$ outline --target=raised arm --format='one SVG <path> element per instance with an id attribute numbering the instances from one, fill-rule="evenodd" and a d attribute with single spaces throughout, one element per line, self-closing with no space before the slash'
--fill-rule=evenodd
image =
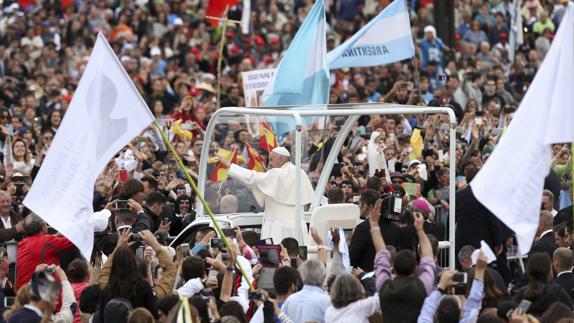
<path id="1" fill-rule="evenodd" d="M 382 202 L 379 198 L 371 211 L 369 217 L 370 230 L 371 236 L 376 252 L 374 265 L 374 269 L 376 278 L 376 290 L 380 290 L 381 287 L 386 280 L 390 279 L 391 275 L 391 259 L 390 254 L 386 247 L 384 240 L 381 233 L 379 224 L 380 216 L 379 212 Z"/>
<path id="2" fill-rule="evenodd" d="M 419 241 L 421 255 L 421 258 L 428 257 L 433 258 L 433 253 L 431 244 L 424 230 L 424 218 L 420 213 L 416 212 L 414 213 L 415 219 L 415 227 Z"/>
<path id="3" fill-rule="evenodd" d="M 415 227 L 419 241 L 420 251 L 420 262 L 418 270 L 418 277 L 424 286 L 426 291 L 429 296 L 433 290 L 434 286 L 435 273 L 436 265 L 434 261 L 432 247 L 430 242 L 423 228 L 424 222 L 423 216 L 416 211 L 414 215 L 415 219 Z"/>
<path id="4" fill-rule="evenodd" d="M 370 213 L 369 217 L 370 231 L 373 244 L 377 253 L 382 250 L 386 250 L 386 246 L 383 238 L 381 232 L 379 224 L 380 218 L 380 209 L 382 201 L 379 198 L 375 204 Z"/>

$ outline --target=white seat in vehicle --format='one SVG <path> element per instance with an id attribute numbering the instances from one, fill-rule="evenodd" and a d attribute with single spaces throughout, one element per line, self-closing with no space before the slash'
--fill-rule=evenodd
<path id="1" fill-rule="evenodd" d="M 311 216 L 310 227 L 315 228 L 323 239 L 325 239 L 329 228 L 336 227 L 342 227 L 345 232 L 347 237 L 350 238 L 350 234 L 356 225 L 361 222 L 360 215 L 360 210 L 358 206 L 354 204 L 333 204 L 317 207 Z M 311 245 L 316 245 L 315 242 L 311 239 Z"/>

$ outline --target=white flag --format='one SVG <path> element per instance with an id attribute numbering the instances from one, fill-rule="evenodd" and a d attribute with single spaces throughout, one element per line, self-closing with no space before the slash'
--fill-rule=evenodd
<path id="1" fill-rule="evenodd" d="M 551 155 L 551 144 L 574 141 L 574 4 L 569 3 L 568 10 L 549 51 L 517 111 L 509 127 L 485 165 L 472 182 L 471 186 L 476 198 L 516 233 L 521 254 L 528 254 L 534 239 L 539 220 L 540 206 L 544 181 L 549 171 Z"/>
<path id="2" fill-rule="evenodd" d="M 103 35 L 99 33 L 88 63 L 63 120 L 40 170 L 23 204 L 65 236 L 78 247 L 86 259 L 90 259 L 93 246 L 93 209 L 92 205 L 95 181 L 110 159 L 144 129 L 153 122 L 154 118 Z"/>

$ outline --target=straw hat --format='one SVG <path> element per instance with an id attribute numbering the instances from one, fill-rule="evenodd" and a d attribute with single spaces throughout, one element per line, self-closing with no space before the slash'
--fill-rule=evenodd
<path id="1" fill-rule="evenodd" d="M 197 89 L 206 91 L 211 93 L 214 94 L 216 93 L 216 91 L 211 84 L 210 84 L 203 82 L 201 83 L 199 83 L 196 87 Z"/>

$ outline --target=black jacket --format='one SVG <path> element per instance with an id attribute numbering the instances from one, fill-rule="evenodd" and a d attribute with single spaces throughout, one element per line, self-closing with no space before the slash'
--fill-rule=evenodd
<path id="1" fill-rule="evenodd" d="M 561 273 L 558 277 L 556 277 L 553 282 L 554 283 L 561 286 L 571 298 L 574 298 L 574 274 L 571 272 Z"/>
<path id="2" fill-rule="evenodd" d="M 550 257 L 550 259 L 552 259 L 555 248 L 556 250 L 554 232 L 552 231 L 543 235 L 539 240 L 534 243 L 529 254 L 529 256 L 536 252 L 546 252 Z"/>
<path id="3" fill-rule="evenodd" d="M 43 320 L 42 319 L 37 313 L 30 309 L 26 308 L 22 308 L 13 314 L 8 321 L 9 323 L 12 322 L 18 322 L 33 323 L 37 322 L 39 323 Z"/>
<path id="4" fill-rule="evenodd" d="M 560 210 L 554 218 L 554 224 L 555 226 L 563 222 L 570 221 L 573 219 L 573 206 L 571 205 Z"/>
<path id="5" fill-rule="evenodd" d="M 557 302 L 561 302 L 568 306 L 569 309 L 572 309 L 572 305 L 571 300 L 569 296 L 558 284 L 551 283 L 544 286 L 544 290 L 542 294 L 538 296 L 533 299 L 527 299 L 532 302 L 532 303 L 527 313 L 538 317 L 542 315 L 553 303 Z M 524 293 L 528 286 L 526 286 L 518 290 L 516 295 L 514 296 L 513 301 L 518 305 L 524 298 Z"/>
<path id="6" fill-rule="evenodd" d="M 480 241 L 483 240 L 494 250 L 496 246 L 502 244 L 503 239 L 498 219 L 483 205 L 475 198 L 470 186 L 456 193 L 456 219 L 457 223 L 456 230 L 456 254 L 464 245 L 470 245 L 476 248 L 480 248 Z"/>
<path id="7" fill-rule="evenodd" d="M 352 234 L 349 251 L 351 266 L 355 267 L 359 267 L 366 272 L 372 271 L 374 266 L 375 251 L 370 232 L 370 225 L 369 220 L 366 220 L 356 226 Z M 399 228 L 392 222 L 381 219 L 380 224 L 381 232 L 386 245 L 396 245 L 398 241 L 398 232 Z"/>

